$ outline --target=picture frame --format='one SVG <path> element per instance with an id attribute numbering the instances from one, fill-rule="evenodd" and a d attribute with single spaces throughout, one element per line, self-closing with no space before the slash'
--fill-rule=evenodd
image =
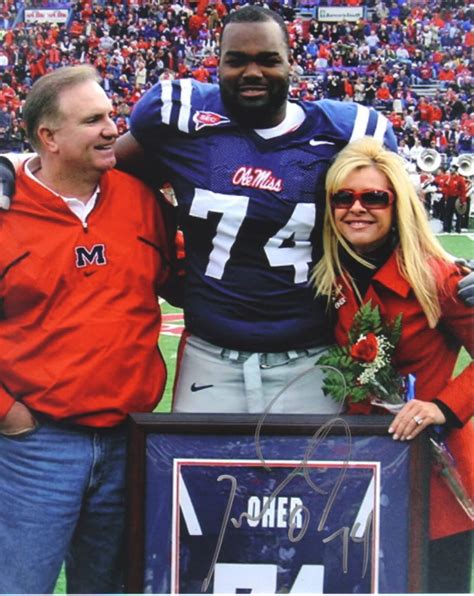
<path id="1" fill-rule="evenodd" d="M 273 593 L 281 592 L 316 593 L 397 593 L 422 592 L 426 590 L 429 456 L 427 439 L 422 436 L 411 442 L 394 441 L 387 432 L 391 416 L 242 415 L 198 414 L 138 414 L 130 416 L 127 517 L 127 568 L 126 592 L 131 593 Z"/>

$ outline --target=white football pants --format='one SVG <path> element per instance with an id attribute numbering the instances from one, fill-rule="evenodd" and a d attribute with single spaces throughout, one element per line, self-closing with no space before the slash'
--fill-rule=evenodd
<path id="1" fill-rule="evenodd" d="M 324 396 L 321 389 L 323 376 L 322 369 L 314 364 L 326 350 L 327 346 L 277 353 L 261 353 L 241 352 L 222 348 L 209 343 L 195 336 L 187 336 L 176 379 L 172 412 L 183 413 L 262 413 L 274 402 L 268 413 L 281 413 L 296 414 L 300 413 L 323 414 L 341 413 L 342 405 L 331 398 Z"/>

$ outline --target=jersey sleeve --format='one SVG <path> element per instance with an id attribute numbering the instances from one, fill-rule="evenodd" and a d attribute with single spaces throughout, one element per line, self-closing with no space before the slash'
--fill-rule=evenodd
<path id="1" fill-rule="evenodd" d="M 374 109 L 352 102 L 340 102 L 332 100 L 322 100 L 317 104 L 325 116 L 328 128 L 328 135 L 349 143 L 364 137 L 365 136 L 372 136 L 381 142 L 390 150 L 397 152 L 397 140 L 391 122 L 382 114 Z"/>
<path id="2" fill-rule="evenodd" d="M 130 129 L 133 136 L 143 147 L 156 147 L 158 143 L 163 142 L 167 132 L 171 131 L 186 134 L 192 134 L 200 129 L 200 123 L 196 115 L 213 114 L 216 118 L 220 118 L 227 123 L 229 119 L 216 113 L 223 110 L 219 95 L 218 86 L 200 83 L 191 79 L 181 79 L 173 81 L 167 80 L 159 82 L 148 91 L 135 106 L 131 114 Z"/>

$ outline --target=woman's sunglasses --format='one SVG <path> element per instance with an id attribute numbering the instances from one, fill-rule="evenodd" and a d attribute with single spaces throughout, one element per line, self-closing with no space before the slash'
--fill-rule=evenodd
<path id="1" fill-rule="evenodd" d="M 359 192 L 342 189 L 332 195 L 330 199 L 333 208 L 337 208 L 350 209 L 357 199 L 365 209 L 385 209 L 395 201 L 395 197 L 393 192 L 389 190 L 383 190 L 369 189 Z"/>

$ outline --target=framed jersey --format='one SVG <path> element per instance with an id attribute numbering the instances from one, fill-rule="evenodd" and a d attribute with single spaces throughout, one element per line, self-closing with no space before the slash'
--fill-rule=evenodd
<path id="1" fill-rule="evenodd" d="M 129 449 L 128 558 L 128 593 L 403 593 L 424 591 L 426 562 L 429 460 L 426 441 L 421 437 L 413 442 L 396 442 L 386 433 L 390 417 L 372 416 L 331 417 L 325 416 L 270 416 L 141 414 L 131 416 Z"/>

